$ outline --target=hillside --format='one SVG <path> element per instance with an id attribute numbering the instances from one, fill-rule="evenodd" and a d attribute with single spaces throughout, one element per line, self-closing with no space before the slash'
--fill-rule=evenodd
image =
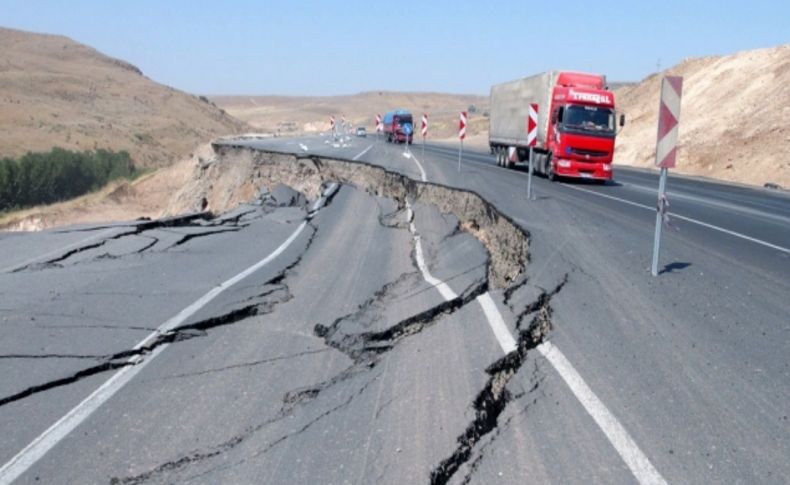
<path id="1" fill-rule="evenodd" d="M 99 148 L 128 151 L 137 165 L 147 167 L 165 166 L 189 153 L 199 144 L 221 135 L 249 131 L 246 124 L 229 116 L 209 101 L 157 83 L 144 76 L 139 69 L 123 61 L 108 57 L 93 49 L 62 36 L 38 34 L 0 28 L 0 156 L 18 156 L 28 151 L 47 151 L 54 146 L 75 150 L 89 150 Z"/>
<path id="2" fill-rule="evenodd" d="M 211 100 L 232 115 L 250 124 L 260 131 L 285 134 L 308 133 L 328 130 L 330 126 L 328 120 L 330 115 L 335 115 L 339 122 L 341 113 L 356 126 L 363 125 L 372 131 L 375 116 L 396 108 L 409 109 L 415 115 L 415 123 L 419 130 L 419 118 L 423 112 L 429 113 L 429 138 L 438 139 L 451 137 L 457 128 L 459 112 L 474 106 L 477 112 L 470 115 L 470 135 L 487 128 L 483 114 L 488 108 L 488 96 L 447 94 L 443 93 L 412 93 L 377 91 L 345 96 L 315 97 L 259 96 L 212 96 Z"/>
<path id="3" fill-rule="evenodd" d="M 661 76 L 667 74 L 684 76 L 680 124 L 678 172 L 758 185 L 775 182 L 785 188 L 790 188 L 790 44 L 772 48 L 740 52 L 731 55 L 687 60 L 659 75 L 650 76 L 638 84 L 621 88 L 615 92 L 619 109 L 626 113 L 628 121 L 618 138 L 615 161 L 621 164 L 652 167 L 655 151 L 657 114 Z"/>

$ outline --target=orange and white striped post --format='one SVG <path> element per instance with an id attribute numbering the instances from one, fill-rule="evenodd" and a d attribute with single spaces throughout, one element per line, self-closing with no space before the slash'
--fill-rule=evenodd
<path id="1" fill-rule="evenodd" d="M 651 270 L 653 276 L 658 276 L 658 264 L 662 223 L 668 222 L 666 188 L 668 169 L 675 167 L 676 161 L 677 145 L 683 78 L 678 76 L 665 76 L 662 81 L 660 101 L 655 165 L 661 169 L 658 193 L 657 212 L 653 256 Z"/>

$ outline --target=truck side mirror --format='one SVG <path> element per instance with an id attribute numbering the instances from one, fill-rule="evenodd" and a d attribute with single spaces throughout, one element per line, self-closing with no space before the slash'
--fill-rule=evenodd
<path id="1" fill-rule="evenodd" d="M 625 125 L 625 115 L 621 113 L 619 121 L 619 126 L 622 127 Z"/>

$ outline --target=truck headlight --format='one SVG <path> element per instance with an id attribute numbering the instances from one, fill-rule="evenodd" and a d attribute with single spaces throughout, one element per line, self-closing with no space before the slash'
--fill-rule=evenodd
<path id="1" fill-rule="evenodd" d="M 564 168 L 570 168 L 571 166 L 571 162 L 570 160 L 566 160 L 560 159 L 557 164 L 558 164 L 559 167 Z"/>
<path id="2" fill-rule="evenodd" d="M 612 170 L 611 164 L 603 164 L 602 166 L 604 171 L 608 172 Z"/>

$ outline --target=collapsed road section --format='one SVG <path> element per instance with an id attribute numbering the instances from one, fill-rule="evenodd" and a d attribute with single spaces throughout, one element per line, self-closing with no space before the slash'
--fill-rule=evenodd
<path id="1" fill-rule="evenodd" d="M 528 261 L 529 233 L 474 192 L 427 182 L 419 182 L 397 173 L 363 162 L 313 156 L 264 151 L 225 143 L 213 144 L 216 155 L 214 160 L 196 168 L 196 173 L 191 180 L 175 197 L 174 206 L 187 210 L 200 206 L 205 199 L 213 210 L 226 210 L 244 194 L 252 198 L 261 187 L 271 188 L 281 183 L 291 187 L 311 198 L 316 197 L 322 184 L 333 182 L 346 183 L 372 194 L 395 200 L 399 208 L 405 210 L 407 198 L 413 202 L 434 205 L 443 213 L 453 214 L 459 219 L 459 229 L 476 236 L 488 251 L 490 259 L 489 279 L 493 288 L 506 288 L 518 279 Z"/>
<path id="2" fill-rule="evenodd" d="M 434 349 L 456 349 L 455 358 L 467 352 L 468 382 L 448 387 L 450 416 L 437 431 L 431 453 L 421 452 L 419 446 L 400 454 L 382 468 L 365 458 L 356 473 L 367 481 L 396 483 L 408 467 L 417 470 L 413 480 L 446 483 L 466 467 L 467 480 L 484 456 L 479 446 L 498 428 L 501 413 L 524 393 L 508 391 L 512 377 L 518 373 L 528 352 L 543 340 L 550 326 L 550 300 L 557 290 L 525 305 L 518 322 L 532 317 L 532 325 L 519 331 L 516 349 L 503 358 L 495 357 L 497 349 L 472 302 L 491 288 L 517 288 L 508 293 L 508 304 L 518 311 L 522 300 L 512 295 L 525 285 L 523 271 L 528 259 L 528 234 L 476 194 L 429 183 L 421 183 L 371 165 L 347 161 L 260 152 L 237 148 L 217 147 L 217 160 L 198 169 L 199 175 L 177 197 L 184 204 L 221 212 L 240 193 L 265 194 L 276 191 L 277 184 L 288 184 L 310 198 L 317 197 L 331 180 L 343 184 L 337 205 L 360 219 L 350 222 L 340 211 L 329 224 L 316 221 L 304 253 L 274 279 L 244 290 L 253 300 L 234 294 L 225 311 L 212 311 L 221 317 L 199 319 L 195 324 L 171 328 L 151 344 L 123 353 L 107 353 L 113 363 L 126 356 L 139 357 L 128 364 L 135 367 L 171 343 L 179 342 L 167 355 L 188 352 L 205 356 L 203 366 L 174 358 L 178 366 L 162 379 L 171 395 L 174 383 L 274 365 L 286 365 L 292 359 L 311 363 L 288 368 L 297 375 L 278 385 L 280 398 L 270 402 L 271 389 L 261 396 L 257 418 L 229 426 L 226 440 L 202 436 L 200 447 L 151 455 L 125 473 L 113 466 L 108 472 L 114 483 L 177 481 L 198 476 L 227 481 L 263 460 L 279 460 L 294 447 L 304 451 L 313 447 L 298 444 L 343 427 L 346 416 L 369 412 L 378 423 L 357 431 L 375 449 L 365 452 L 376 458 L 398 436 L 375 437 L 377 427 L 392 430 L 397 416 L 419 402 L 399 402 L 394 375 L 413 375 L 406 368 L 412 365 L 438 369 L 442 359 L 453 358 Z M 350 298 L 359 302 L 355 311 L 347 312 L 340 298 L 311 311 L 316 288 L 343 287 L 329 275 L 341 276 L 333 260 L 366 255 L 407 260 L 393 265 L 394 275 L 386 276 L 372 295 L 363 288 Z M 413 210 L 415 225 L 425 227 L 422 238 L 425 265 L 456 288 L 459 296 L 443 300 L 422 278 L 409 225 Z M 361 230 L 372 218 L 360 216 L 372 207 L 376 236 L 365 244 L 364 230 L 350 239 L 359 249 L 339 241 L 333 227 Z M 272 336 L 309 333 L 311 338 L 293 348 L 253 336 L 258 332 L 281 326 Z M 238 339 L 231 354 L 214 351 L 188 351 L 192 347 L 223 345 L 229 339 Z M 247 228 L 242 217 L 218 225 L 243 237 Z M 255 355 L 237 362 L 227 360 L 239 352 L 240 341 L 248 343 Z M 248 393 L 258 393 L 259 373 L 253 380 L 232 384 Z M 63 266 L 73 255 L 27 271 Z M 322 463 L 322 456 L 309 453 L 305 463 Z M 296 482 L 315 482 L 317 469 Z M 441 409 L 431 406 L 421 411 L 426 417 Z M 268 346 L 280 350 L 283 355 L 262 352 Z M 276 467 L 266 476 L 278 483 Z M 430 382 L 438 377 L 423 376 L 417 382 Z M 430 389 L 420 399 L 433 399 Z M 479 348 L 484 340 L 494 347 Z M 340 280 L 354 281 L 351 273 Z M 354 469 L 353 459 L 344 465 Z"/>

